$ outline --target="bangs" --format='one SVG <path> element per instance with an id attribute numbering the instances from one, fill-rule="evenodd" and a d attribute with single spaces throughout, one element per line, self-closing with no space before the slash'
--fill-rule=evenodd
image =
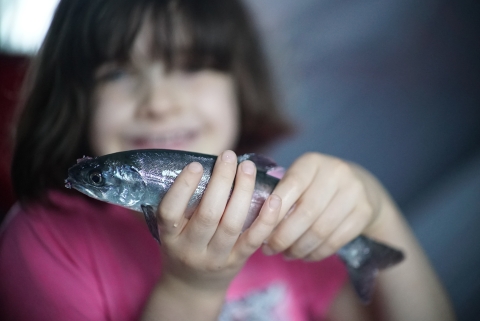
<path id="1" fill-rule="evenodd" d="M 239 39 L 235 21 L 230 18 L 234 15 L 227 1 L 156 1 L 152 0 L 122 1 L 100 1 L 95 11 L 91 10 L 92 15 L 88 21 L 89 30 L 85 34 L 85 48 L 87 52 L 83 55 L 92 63 L 94 68 L 108 61 L 129 62 L 135 42 L 144 23 L 150 24 L 152 31 L 148 53 L 151 58 L 162 60 L 169 69 L 197 70 L 207 68 L 226 72 L 231 71 L 236 47 L 235 40 Z"/>
<path id="2" fill-rule="evenodd" d="M 12 178 L 17 196 L 22 200 L 33 200 L 52 188 L 64 190 L 64 173 L 79 156 L 92 154 L 89 137 L 89 127 L 94 106 L 93 95 L 96 83 L 95 73 L 100 65 L 110 62 L 128 63 L 132 59 L 135 43 L 144 25 L 151 26 L 151 38 L 147 53 L 153 59 L 161 59 L 168 68 L 179 68 L 192 70 L 208 68 L 230 73 L 235 81 L 240 117 L 241 135 L 236 149 L 238 153 L 257 151 L 267 144 L 289 133 L 291 127 L 278 108 L 265 60 L 258 41 L 254 26 L 241 2 L 235 0 L 63 0 L 59 3 L 44 41 L 30 68 L 25 85 L 25 96 L 17 127 L 12 165 Z"/>

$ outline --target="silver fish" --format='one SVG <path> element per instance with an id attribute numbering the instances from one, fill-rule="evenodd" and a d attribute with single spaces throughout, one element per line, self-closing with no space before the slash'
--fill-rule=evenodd
<path id="1" fill-rule="evenodd" d="M 194 193 L 189 202 L 185 216 L 189 218 L 199 203 L 207 186 L 217 157 L 215 156 L 190 152 L 159 149 L 155 150 L 140 150 L 126 151 L 93 158 L 87 157 L 77 160 L 77 164 L 68 169 L 68 177 L 65 181 L 66 188 L 73 188 L 93 198 L 106 202 L 122 206 L 136 211 L 143 212 L 149 229 L 154 238 L 160 243 L 155 213 L 159 204 L 182 169 L 192 162 L 199 162 L 203 167 L 203 175 Z M 403 252 L 361 235 L 340 249 L 337 253 L 346 265 L 349 275 L 354 287 L 362 302 L 369 303 L 373 294 L 374 282 L 378 271 L 401 262 L 404 258 Z M 254 154 L 246 154 L 238 157 L 238 163 L 248 159 L 256 164 L 257 172 L 255 187 L 248 215 L 244 224 L 243 230 L 247 229 L 257 217 L 262 205 L 280 180 L 267 173 L 277 166 L 275 162 L 265 157 Z"/>

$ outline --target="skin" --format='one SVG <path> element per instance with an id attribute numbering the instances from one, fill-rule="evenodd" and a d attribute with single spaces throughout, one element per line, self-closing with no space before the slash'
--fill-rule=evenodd
<path id="1" fill-rule="evenodd" d="M 161 61 L 152 61 L 148 56 L 149 28 L 147 23 L 138 37 L 132 56 L 132 63 L 127 66 L 108 64 L 99 68 L 95 110 L 90 138 L 97 155 L 143 147 L 146 143 L 152 148 L 176 148 L 220 155 L 214 168 L 211 179 L 200 204 L 191 218 L 187 219 L 183 216 L 189 199 L 200 179 L 202 170 L 200 163 L 192 163 L 184 169 L 164 198 L 157 211 L 158 226 L 161 238 L 162 274 L 144 309 L 143 320 L 216 320 L 223 304 L 226 292 L 231 281 L 238 273 L 250 255 L 262 246 L 266 255 L 281 253 L 288 259 L 320 260 L 332 254 L 359 234 L 363 234 L 402 249 L 406 254 L 406 261 L 380 274 L 373 304 L 367 308 L 361 305 L 348 284 L 342 289 L 329 314 L 329 320 L 455 320 L 450 302 L 420 246 L 389 195 L 373 176 L 358 166 L 333 157 L 316 153 L 308 153 L 299 157 L 286 172 L 269 199 L 265 203 L 257 219 L 249 229 L 241 233 L 254 187 L 255 167 L 249 160 L 236 167 L 236 154 L 227 149 L 235 145 L 238 135 L 238 108 L 235 98 L 234 82 L 229 75 L 207 70 L 192 74 L 176 71 L 166 74 Z M 184 135 L 177 139 L 169 139 L 171 133 L 195 131 L 193 136 Z M 234 189 L 229 199 L 229 191 L 234 182 Z"/>
<path id="2" fill-rule="evenodd" d="M 129 63 L 123 64 L 109 62 L 99 67 L 96 73 L 97 82 L 94 96 L 95 106 L 90 133 L 92 149 L 98 156 L 123 150 L 157 148 L 164 149 L 176 149 L 215 154 L 232 147 L 237 142 L 239 119 L 235 85 L 232 77 L 228 74 L 212 70 L 202 70 L 195 72 L 189 72 L 178 70 L 167 72 L 162 61 L 150 59 L 150 54 L 151 24 L 145 23 L 135 42 Z"/>

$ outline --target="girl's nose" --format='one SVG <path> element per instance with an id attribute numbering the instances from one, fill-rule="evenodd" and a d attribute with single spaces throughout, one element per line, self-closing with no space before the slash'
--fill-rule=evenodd
<path id="1" fill-rule="evenodd" d="M 177 111 L 180 103 L 175 90 L 169 82 L 165 80 L 160 81 L 151 81 L 141 89 L 142 93 L 139 105 L 139 115 L 147 117 L 164 117 L 169 114 Z"/>
<path id="2" fill-rule="evenodd" d="M 178 111 L 181 103 L 181 98 L 179 94 L 179 88 L 174 88 L 178 86 L 175 86 L 173 78 L 165 73 L 161 66 L 154 65 L 145 78 L 139 90 L 140 94 L 139 101 L 139 114 L 146 117 L 164 117 L 171 113 L 174 113 Z"/>

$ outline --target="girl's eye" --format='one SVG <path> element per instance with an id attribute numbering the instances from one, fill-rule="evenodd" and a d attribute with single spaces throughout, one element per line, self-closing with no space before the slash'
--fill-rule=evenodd
<path id="1" fill-rule="evenodd" d="M 103 176 L 98 172 L 91 172 L 89 178 L 90 176 L 90 181 L 91 181 L 93 185 L 98 186 L 102 186 L 104 181 Z"/>
<path id="2" fill-rule="evenodd" d="M 125 69 L 121 68 L 116 68 L 104 72 L 97 77 L 98 80 L 103 81 L 118 81 L 128 76 L 129 72 Z"/>
<path id="3" fill-rule="evenodd" d="M 127 63 L 112 62 L 108 62 L 99 66 L 95 72 L 95 80 L 101 82 L 115 82 L 126 79 L 130 76 L 133 75 L 134 71 L 133 66 Z"/>

